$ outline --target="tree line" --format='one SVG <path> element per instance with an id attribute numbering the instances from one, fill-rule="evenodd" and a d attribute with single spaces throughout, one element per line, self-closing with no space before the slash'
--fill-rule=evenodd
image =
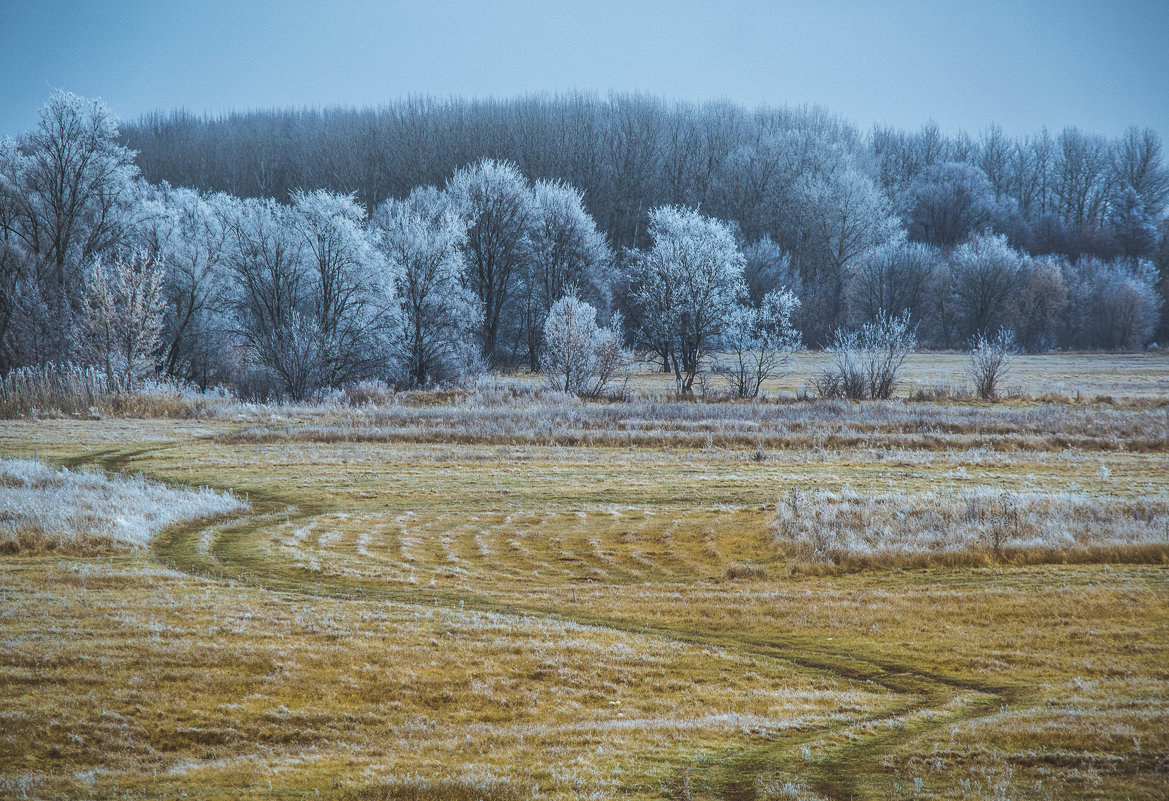
<path id="1" fill-rule="evenodd" d="M 495 366 L 542 366 L 550 332 L 577 331 L 549 313 L 596 316 L 591 339 L 652 353 L 688 392 L 698 372 L 711 366 L 747 387 L 751 365 L 778 363 L 802 341 L 820 346 L 882 319 L 904 316 L 922 345 L 955 349 L 999 329 L 1010 329 L 1025 348 L 1142 348 L 1158 335 L 1167 275 L 1169 178 L 1155 133 L 1133 129 L 1111 141 L 1075 130 L 1011 140 L 993 125 L 977 137 L 944 137 L 932 124 L 913 134 L 879 127 L 865 134 L 820 109 L 747 109 L 731 104 L 671 104 L 642 95 L 574 95 L 483 101 L 412 99 L 373 110 L 259 112 L 204 119 L 179 112 L 145 117 L 121 129 L 103 104 L 58 91 L 42 110 L 36 129 L 0 145 L 0 369 L 65 361 L 105 364 L 128 380 L 154 372 L 256 394 L 298 395 L 371 377 L 422 387 Z M 141 319 L 128 333 L 114 323 Z"/>

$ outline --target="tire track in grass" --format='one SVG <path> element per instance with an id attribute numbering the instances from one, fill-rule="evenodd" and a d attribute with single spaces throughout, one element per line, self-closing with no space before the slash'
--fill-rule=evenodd
<path id="1" fill-rule="evenodd" d="M 883 757 L 910 741 L 949 724 L 972 720 L 1022 705 L 1035 696 L 1035 689 L 1023 684 L 948 675 L 913 667 L 874 654 L 825 649 L 820 641 L 791 634 L 761 638 L 742 633 L 658 624 L 581 613 L 552 606 L 514 604 L 480 596 L 422 588 L 400 589 L 369 580 L 319 575 L 294 564 L 273 562 L 258 546 L 269 526 L 306 520 L 333 510 L 322 504 L 264 491 L 249 490 L 250 509 L 234 517 L 214 522 L 194 521 L 170 527 L 155 539 L 152 553 L 165 566 L 205 578 L 234 581 L 275 592 L 335 598 L 370 599 L 540 617 L 713 648 L 783 662 L 849 682 L 870 683 L 906 698 L 904 703 L 850 720 L 807 731 L 790 732 L 704 761 L 705 771 L 695 784 L 728 801 L 750 801 L 758 797 L 766 779 L 780 769 L 799 774 L 815 793 L 839 801 L 885 797 L 875 783 Z M 127 450 L 101 449 L 61 461 L 72 468 L 95 464 L 109 471 L 125 472 L 130 460 L 185 444 L 181 442 L 168 442 Z M 802 748 L 815 744 L 825 755 L 801 762 Z M 691 779 L 672 782 L 675 795 L 691 795 Z"/>

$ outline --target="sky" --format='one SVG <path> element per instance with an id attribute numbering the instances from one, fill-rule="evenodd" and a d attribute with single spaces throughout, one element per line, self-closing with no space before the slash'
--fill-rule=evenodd
<path id="1" fill-rule="evenodd" d="M 966 2 L 754 2 L 487 0 L 221 2 L 217 0 L 103 0 L 0 0 L 0 137 L 28 130 L 54 87 L 105 100 L 123 120 L 154 110 L 184 109 L 198 114 L 255 108 L 376 105 L 409 95 L 504 97 L 536 92 L 638 90 L 677 100 L 731 100 L 750 105 L 820 105 L 865 128 L 878 123 L 913 129 L 932 119 L 947 133 L 977 133 L 994 121 L 1016 136 L 1073 124 L 1091 132 L 1115 136 L 1131 125 L 1153 128 L 1169 140 L 1169 4 L 1166 0 Z"/>

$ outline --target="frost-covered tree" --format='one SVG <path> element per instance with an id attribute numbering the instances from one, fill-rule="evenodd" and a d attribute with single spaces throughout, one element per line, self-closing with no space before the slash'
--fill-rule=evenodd
<path id="1" fill-rule="evenodd" d="M 1017 334 L 1019 345 L 1029 352 L 1036 353 L 1055 348 L 1059 342 L 1059 324 L 1068 299 L 1068 291 L 1059 257 L 1041 257 L 1032 261 L 1025 270 L 1016 305 L 1014 328 Z"/>
<path id="2" fill-rule="evenodd" d="M 301 236 L 307 274 L 309 308 L 299 312 L 305 317 L 304 334 L 316 330 L 323 364 L 325 386 L 336 386 L 361 379 L 377 372 L 382 363 L 383 334 L 386 321 L 372 295 L 374 277 L 382 271 L 381 258 L 365 225 L 365 213 L 352 197 L 318 191 L 293 193 L 291 224 Z"/>
<path id="3" fill-rule="evenodd" d="M 470 225 L 464 244 L 465 266 L 464 281 L 479 299 L 483 309 L 480 337 L 483 356 L 494 366 L 503 361 L 501 336 L 516 327 L 513 298 L 528 249 L 527 233 L 533 213 L 532 193 L 526 181 L 514 164 L 486 159 L 457 171 L 447 185 L 447 190 Z"/>
<path id="4" fill-rule="evenodd" d="M 841 324 L 844 318 L 845 284 L 850 266 L 867 251 L 893 237 L 899 229 L 899 222 L 891 215 L 888 202 L 870 178 L 852 166 L 845 166 L 823 176 L 810 176 L 801 186 L 801 208 L 806 236 L 819 255 L 816 276 L 804 276 L 805 300 L 814 307 L 807 310 L 815 319 L 817 332 L 827 331 Z"/>
<path id="5" fill-rule="evenodd" d="M 590 304 L 569 293 L 552 305 L 544 324 L 544 344 L 540 366 L 552 387 L 560 391 L 591 397 L 600 396 L 613 378 L 627 369 L 631 357 L 620 346 L 619 315 L 605 328 L 598 326 L 596 309 Z"/>
<path id="6" fill-rule="evenodd" d="M 135 238 L 136 246 L 164 268 L 163 293 L 165 304 L 161 365 L 167 374 L 195 382 L 202 386 L 229 379 L 224 354 L 228 348 L 226 315 L 228 296 L 228 284 L 224 260 L 228 245 L 228 232 L 218 208 L 226 202 L 222 195 L 205 197 L 190 189 L 173 189 L 164 184 L 150 189 L 142 203 L 154 207 L 147 212 Z"/>
<path id="7" fill-rule="evenodd" d="M 133 391 L 142 380 L 154 372 L 154 360 L 161 343 L 164 305 L 162 286 L 164 272 L 160 265 L 145 256 L 137 255 L 131 258 L 118 260 L 108 265 L 95 260 L 85 279 L 85 304 L 78 318 L 77 335 L 79 355 L 83 361 L 96 365 L 104 371 L 109 385 L 125 392 Z"/>
<path id="8" fill-rule="evenodd" d="M 661 356 L 674 372 L 678 392 L 689 394 L 706 357 L 716 345 L 732 312 L 747 293 L 743 273 L 744 259 L 736 244 L 732 228 L 725 223 L 702 215 L 697 210 L 681 207 L 659 207 L 650 212 L 650 234 L 653 246 L 633 259 L 632 282 L 642 325 L 642 341 Z"/>
<path id="9" fill-rule="evenodd" d="M 746 304 L 738 305 L 729 315 L 722 338 L 719 357 L 715 361 L 714 371 L 726 381 L 731 391 L 739 398 L 756 398 L 764 382 L 781 376 L 795 353 L 802 348 L 801 336 L 792 324 L 792 314 L 799 304 L 798 298 L 787 289 L 769 291 L 757 308 Z"/>
<path id="10" fill-rule="evenodd" d="M 902 236 L 871 249 L 858 259 L 849 274 L 848 295 L 852 316 L 862 323 L 907 310 L 914 324 L 921 320 L 927 309 L 927 295 L 930 283 L 941 260 L 941 254 L 936 247 L 924 243 L 907 242 Z"/>
<path id="11" fill-rule="evenodd" d="M 1163 161 L 1161 140 L 1155 131 L 1146 128 L 1141 130 L 1131 126 L 1112 149 L 1112 169 L 1114 182 L 1121 191 L 1130 187 L 1137 195 L 1143 208 L 1155 218 L 1164 214 L 1169 203 L 1169 171 Z"/>
<path id="12" fill-rule="evenodd" d="M 975 233 L 987 230 L 996 214 L 997 204 L 994 188 L 984 172 L 976 166 L 951 162 L 929 166 L 919 174 L 908 189 L 911 199 L 908 222 L 909 236 L 914 240 L 934 245 L 947 250 L 953 248 Z"/>
<path id="13" fill-rule="evenodd" d="M 1092 257 L 1082 257 L 1069 268 L 1069 302 L 1066 308 L 1066 324 L 1070 331 L 1071 345 L 1082 349 L 1131 350 L 1143 348 L 1151 339 L 1156 329 L 1162 304 L 1156 285 L 1159 276 L 1151 263 L 1143 260 L 1132 261 L 1121 259 L 1107 261 Z"/>
<path id="14" fill-rule="evenodd" d="M 1055 156 L 1053 192 L 1057 210 L 1064 225 L 1078 231 L 1091 231 L 1102 226 L 1107 213 L 1113 186 L 1113 174 L 1111 169 L 1109 149 L 1103 137 L 1086 134 L 1074 127 L 1067 127 L 1059 134 Z"/>
<path id="15" fill-rule="evenodd" d="M 608 287 L 607 269 L 612 259 L 612 253 L 584 206 L 582 192 L 564 183 L 556 181 L 537 181 L 534 186 L 532 211 L 527 239 L 528 243 L 520 290 L 521 320 L 525 335 L 530 367 L 534 372 L 538 367 L 544 320 L 553 304 L 571 290 L 595 302 L 604 302 Z"/>
<path id="16" fill-rule="evenodd" d="M 1131 186 L 1125 186 L 1117 195 L 1113 201 L 1110 221 L 1112 229 L 1112 236 L 1120 255 L 1131 259 L 1146 258 L 1152 254 L 1157 243 L 1156 219 L 1148 211 L 1139 193 Z"/>
<path id="17" fill-rule="evenodd" d="M 229 234 L 228 265 L 234 285 L 230 302 L 233 314 L 233 332 L 242 342 L 253 361 L 273 377 L 278 391 L 300 400 L 324 384 L 325 367 L 311 311 L 311 276 L 306 264 L 303 239 L 296 227 L 293 210 L 272 200 L 247 199 L 224 204 L 221 208 Z"/>
<path id="18" fill-rule="evenodd" d="M 387 200 L 375 213 L 373 223 L 386 264 L 386 278 L 390 283 L 390 292 L 397 302 L 391 340 L 394 372 L 403 386 L 424 387 L 461 377 L 477 364 L 478 348 L 474 341 L 482 325 L 482 307 L 477 297 L 463 282 L 466 221 L 452 208 L 448 198 L 431 187 L 416 190 L 405 200 Z"/>
<path id="19" fill-rule="evenodd" d="M 1014 301 L 1019 288 L 1026 262 L 1025 258 L 1008 244 L 1005 237 L 986 234 L 977 236 L 954 250 L 949 259 L 952 276 L 952 289 L 962 334 L 968 337 L 994 330 L 1009 322 Z"/>
<path id="20" fill-rule="evenodd" d="M 769 235 L 743 246 L 742 251 L 744 258 L 744 279 L 746 283 L 750 300 L 758 305 L 768 293 L 786 288 L 798 297 L 800 289 L 800 278 L 793 265 L 791 255 L 777 244 Z"/>
<path id="21" fill-rule="evenodd" d="M 48 319 L 23 320 L 18 322 L 26 334 L 40 341 L 15 343 L 29 352 L 13 355 L 22 362 L 38 353 L 59 360 L 71 357 L 70 330 L 84 302 L 85 272 L 96 259 L 112 260 L 125 248 L 132 225 L 136 170 L 132 152 L 119 144 L 116 118 L 103 103 L 60 91 L 54 93 L 39 114 L 37 126 L 14 145 L 10 142 L 0 147 L 0 202 L 6 207 L 0 214 L 8 247 L 22 252 L 24 290 L 39 297 L 37 302 L 22 304 L 13 311 L 47 315 Z"/>

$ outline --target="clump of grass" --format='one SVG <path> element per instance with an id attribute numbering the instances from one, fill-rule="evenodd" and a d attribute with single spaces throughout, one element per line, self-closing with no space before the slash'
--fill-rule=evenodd
<path id="1" fill-rule="evenodd" d="M 744 563 L 730 566 L 725 570 L 725 578 L 729 580 L 764 580 L 770 577 L 769 572 L 763 566 L 752 565 L 749 561 Z"/>
<path id="2" fill-rule="evenodd" d="M 795 491 L 779 501 L 771 527 L 778 538 L 793 545 L 797 559 L 805 563 L 844 565 L 919 563 L 937 560 L 949 564 L 1001 560 L 1044 561 L 1063 556 L 1124 558 L 1123 549 L 1169 551 L 1169 498 L 1161 496 L 1135 498 L 1097 497 L 1071 492 L 1008 492 L 986 487 L 917 493 L 861 493 L 851 490 L 802 493 Z"/>
<path id="3" fill-rule="evenodd" d="M 362 381 L 347 386 L 342 392 L 340 397 L 343 403 L 350 407 L 357 407 L 370 406 L 379 407 L 393 404 L 397 402 L 396 393 L 393 387 L 383 382 L 377 381 Z"/>
<path id="4" fill-rule="evenodd" d="M 169 488 L 142 478 L 108 477 L 101 473 L 53 468 L 38 461 L 24 460 L 0 460 L 0 553 L 59 551 L 90 553 L 109 549 L 144 546 L 165 527 L 182 521 L 215 517 L 241 510 L 247 505 L 235 497 L 204 488 L 194 490 Z"/>

